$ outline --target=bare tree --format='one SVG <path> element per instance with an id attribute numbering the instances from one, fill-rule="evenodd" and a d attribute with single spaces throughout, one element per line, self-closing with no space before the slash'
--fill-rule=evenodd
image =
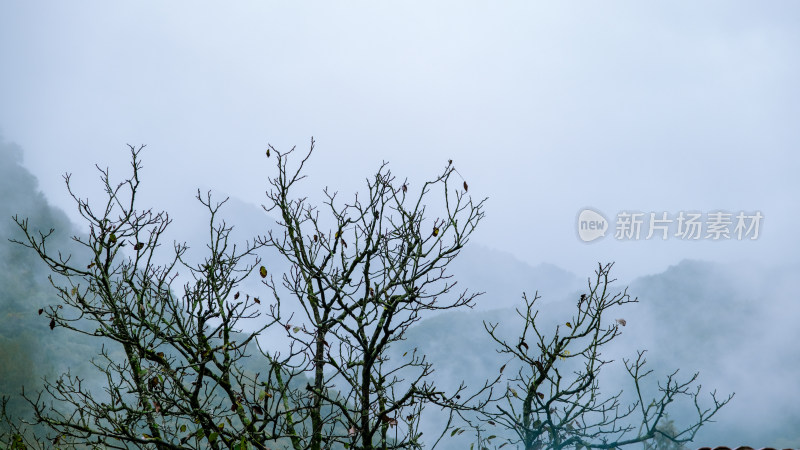
<path id="1" fill-rule="evenodd" d="M 278 250 L 291 264 L 292 271 L 283 278 L 283 285 L 302 306 L 304 326 L 289 335 L 308 358 L 312 374 L 308 389 L 313 395 L 309 406 L 312 431 L 307 448 L 318 449 L 337 443 L 347 448 L 422 448 L 419 429 L 421 413 L 427 403 L 453 411 L 465 408 L 482 390 L 467 397 L 464 386 L 449 394 L 437 388 L 431 376 L 433 368 L 423 355 L 412 352 L 399 361 L 390 361 L 387 352 L 392 343 L 402 340 L 408 328 L 428 311 L 469 307 L 476 294 L 448 296 L 454 285 L 445 269 L 458 254 L 483 216 L 483 200 L 475 204 L 467 194 L 468 187 L 449 162 L 438 176 L 415 189 L 395 178 L 384 164 L 368 182 L 366 196 L 340 203 L 335 193 L 326 192 L 325 206 L 321 210 L 291 195 L 292 189 L 303 177 L 301 170 L 312 152 L 306 154 L 295 171 L 287 168 L 289 152 L 284 154 L 271 147 L 278 160 L 278 176 L 271 180 L 272 188 L 266 210 L 281 215 L 280 232 L 269 234 L 262 243 Z M 439 216 L 429 217 L 430 195 L 440 200 Z M 289 330 L 293 328 L 288 317 L 282 324 Z"/>
<path id="2" fill-rule="evenodd" d="M 230 241 L 231 227 L 217 217 L 224 202 L 213 203 L 210 195 L 197 195 L 209 214 L 207 252 L 202 263 L 187 261 L 187 244 L 168 245 L 166 259 L 162 240 L 171 220 L 167 214 L 137 209 L 141 148 L 131 147 L 132 175 L 119 184 L 112 183 L 109 171 L 98 168 L 107 197 L 99 209 L 73 193 L 66 175 L 67 187 L 90 230 L 88 236 L 72 238 L 89 252 L 89 260 L 63 255 L 48 246 L 49 233 L 35 232 L 26 219 L 15 218 L 27 239 L 19 243 L 34 250 L 56 276 L 51 278 L 61 302 L 38 312 L 49 319 L 50 328 L 62 327 L 97 339 L 104 347 L 92 363 L 103 381 L 100 388 L 68 373 L 46 382 L 42 391 L 25 394 L 37 422 L 52 430 L 47 442 L 28 439 L 28 445 L 42 447 L 95 446 L 99 448 L 218 449 L 277 448 L 422 448 L 419 426 L 424 405 L 435 405 L 451 412 L 474 408 L 476 398 L 491 389 L 488 384 L 470 396 L 461 388 L 447 395 L 433 384 L 431 363 L 415 351 L 398 361 L 390 361 L 386 351 L 427 311 L 468 307 L 475 296 L 464 292 L 449 297 L 454 285 L 445 269 L 465 244 L 483 216 L 483 201 L 473 202 L 451 161 L 435 178 L 416 189 L 395 179 L 384 164 L 367 184 L 368 196 L 339 205 L 335 194 L 329 194 L 322 211 L 291 195 L 314 148 L 310 150 L 293 171 L 288 169 L 291 152 L 282 153 L 270 146 L 277 168 L 265 208 L 280 215 L 279 229 L 239 246 Z M 277 250 L 292 266 L 278 287 L 257 255 L 263 249 Z M 257 340 L 268 328 L 281 326 L 293 343 L 282 355 Z M 240 292 L 240 284 L 255 270 L 273 299 L 260 292 Z M 305 317 L 281 316 L 282 303 L 297 304 Z M 428 205 L 432 194 L 439 200 L 437 214 L 429 216 Z M 179 289 L 176 284 L 178 268 L 191 278 Z M 258 326 L 245 333 L 244 323 Z"/>
<path id="3" fill-rule="evenodd" d="M 689 390 L 697 375 L 680 383 L 673 372 L 661 388 L 661 396 L 647 404 L 640 383 L 645 377 L 643 352 L 626 364 L 639 401 L 622 409 L 619 394 L 602 400 L 596 375 L 606 363 L 598 350 L 617 336 L 624 321 L 607 324 L 607 310 L 633 301 L 626 293 L 610 294 L 609 265 L 600 267 L 588 293 L 579 298 L 575 316 L 548 339 L 536 324 L 536 296 L 519 315 L 526 321 L 518 342 L 508 344 L 496 335 L 496 325 L 485 324 L 491 336 L 521 367 L 499 395 L 495 388 L 503 374 L 468 392 L 463 384 L 449 393 L 436 386 L 432 364 L 417 349 L 390 359 L 390 347 L 405 337 L 408 328 L 432 311 L 470 307 L 477 294 L 458 291 L 446 269 L 468 241 L 484 215 L 483 201 L 472 201 L 467 184 L 449 161 L 436 176 L 416 187 L 393 176 L 385 163 L 367 181 L 364 193 L 344 202 L 327 189 L 320 208 L 295 194 L 315 145 L 295 160 L 294 149 L 284 153 L 270 146 L 266 155 L 277 164 L 263 209 L 279 217 L 276 228 L 239 246 L 231 241 L 232 227 L 219 219 L 221 203 L 197 192 L 209 215 L 205 257 L 198 264 L 188 260 L 186 244 L 162 244 L 171 220 L 167 214 L 137 209 L 141 148 L 131 147 L 132 175 L 119 184 L 112 184 L 108 170 L 98 169 L 107 195 L 99 209 L 73 193 L 66 175 L 67 187 L 89 227 L 88 236 L 73 238 L 86 252 L 67 256 L 48 246 L 51 233 L 41 233 L 25 219 L 15 218 L 26 238 L 20 243 L 36 252 L 54 274 L 50 279 L 61 301 L 39 311 L 53 329 L 59 327 L 94 338 L 103 348 L 92 362 L 102 384 L 66 373 L 54 380 L 46 380 L 42 391 L 25 393 L 36 423 L 51 430 L 46 442 L 12 424 L 6 440 L 14 448 L 48 448 L 267 449 L 388 449 L 434 447 L 446 436 L 464 432 L 455 425 L 457 415 L 477 428 L 480 446 L 519 444 L 526 449 L 571 447 L 610 448 L 637 442 L 688 442 L 731 397 L 703 410 L 698 403 L 699 390 Z M 682 395 L 693 399 L 699 416 L 695 424 L 680 432 L 670 428 L 665 408 Z M 429 407 L 443 410 L 448 419 L 439 434 L 423 442 L 420 428 Z M 261 251 L 273 251 L 290 265 L 277 284 L 259 257 Z M 269 328 L 286 334 L 289 344 L 281 352 L 261 339 Z M 263 282 L 262 290 L 247 292 L 242 283 L 251 274 Z M 583 369 L 567 375 L 562 364 L 579 360 Z M 490 434 L 493 427 L 513 432 L 507 440 Z M 189 281 L 178 287 L 179 268 Z"/>
<path id="4" fill-rule="evenodd" d="M 526 450 L 539 449 L 587 448 L 609 449 L 637 443 L 650 445 L 671 443 L 677 448 L 693 439 L 700 428 L 709 422 L 716 412 L 731 400 L 732 395 L 720 401 L 711 393 L 712 406 L 706 408 L 699 406 L 700 387 L 692 388 L 698 374 L 680 381 L 675 370 L 658 387 L 659 395 L 648 401 L 643 392 L 645 379 L 652 371 L 645 369 L 644 351 L 639 351 L 635 360 L 625 360 L 624 364 L 632 380 L 636 398 L 632 404 L 622 406 L 622 392 L 606 397 L 601 396 L 598 379 L 601 369 L 612 361 L 602 359 L 601 348 L 620 335 L 620 326 L 627 324 L 624 319 L 609 320 L 609 313 L 622 305 L 635 302 L 625 291 L 614 293 L 610 288 L 614 280 L 609 278 L 612 264 L 598 266 L 594 280 L 589 280 L 588 293 L 579 295 L 574 316 L 557 327 L 552 335 L 546 335 L 536 321 L 538 294 L 531 300 L 524 296 L 526 309 L 516 311 L 525 321 L 518 341 L 510 343 L 497 335 L 498 324 L 485 323 L 486 330 L 500 347 L 498 351 L 510 356 L 510 365 L 519 364 L 519 370 L 507 379 L 508 385 L 504 400 L 492 411 L 484 409 L 482 419 L 475 424 L 480 446 L 498 448 L 512 443 Z M 695 422 L 678 431 L 667 415 L 668 406 L 681 397 L 689 398 L 694 404 L 697 414 Z M 512 433 L 505 438 L 498 438 L 498 430 Z"/>
<path id="5" fill-rule="evenodd" d="M 202 263 L 193 265 L 185 261 L 186 244 L 175 244 L 167 264 L 156 265 L 163 235 L 171 221 L 167 214 L 136 210 L 135 203 L 139 188 L 140 148 L 131 147 L 133 176 L 114 186 L 107 170 L 98 169 L 108 198 L 99 210 L 70 190 L 70 176 L 65 176 L 67 186 L 90 230 L 87 237 L 73 237 L 92 255 L 87 262 L 57 253 L 46 246 L 49 233 L 31 233 L 27 220 L 15 218 L 28 240 L 19 243 L 33 249 L 59 278 L 50 278 L 62 302 L 39 312 L 50 319 L 50 329 L 60 327 L 97 338 L 104 348 L 92 363 L 106 383 L 101 392 L 86 385 L 83 380 L 66 373 L 54 381 L 46 381 L 43 392 L 26 397 L 33 407 L 35 418 L 54 432 L 50 446 L 93 445 L 104 448 L 152 447 L 161 449 L 182 448 L 266 448 L 265 442 L 279 440 L 293 432 L 285 423 L 284 415 L 275 413 L 286 396 L 286 380 L 281 378 L 284 363 L 268 356 L 260 367 L 263 374 L 246 370 L 242 363 L 259 334 L 275 322 L 266 320 L 254 331 L 245 334 L 239 327 L 239 321 L 261 317 L 255 298 L 241 298 L 234 290 L 258 263 L 253 243 L 240 248 L 229 242 L 231 228 L 216 219 L 221 203 L 212 203 L 210 196 L 197 196 L 210 212 L 208 254 Z M 174 286 L 178 266 L 188 271 L 191 279 L 177 295 Z"/>

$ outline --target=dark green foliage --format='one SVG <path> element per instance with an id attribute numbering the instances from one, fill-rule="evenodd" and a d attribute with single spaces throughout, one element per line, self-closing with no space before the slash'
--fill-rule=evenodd
<path id="1" fill-rule="evenodd" d="M 0 139 L 0 227 L 0 397 L 8 397 L 7 413 L 12 417 L 18 417 L 26 411 L 25 404 L 19 395 L 23 386 L 34 387 L 40 385 L 41 378 L 87 358 L 91 353 L 82 351 L 85 340 L 52 339 L 62 332 L 49 330 L 47 318 L 38 314 L 39 309 L 55 303 L 57 299 L 48 280 L 49 271 L 39 258 L 8 240 L 22 237 L 18 227 L 12 219 L 12 215 L 19 214 L 30 217 L 43 233 L 52 228 L 58 230 L 52 235 L 53 242 L 66 249 L 73 248 L 68 238 L 74 229 L 63 212 L 49 205 L 42 193 L 38 189 L 36 179 L 22 164 L 22 151 L 19 146 Z M 0 424 L 0 430 L 4 430 L 5 424 Z"/>

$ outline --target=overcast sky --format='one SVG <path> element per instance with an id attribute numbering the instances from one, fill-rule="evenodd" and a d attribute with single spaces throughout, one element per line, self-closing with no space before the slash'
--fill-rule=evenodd
<path id="1" fill-rule="evenodd" d="M 90 194 L 97 181 L 93 164 L 110 165 L 120 177 L 126 173 L 127 144 L 146 144 L 144 180 L 148 201 L 180 217 L 198 187 L 216 189 L 254 204 L 262 204 L 267 176 L 275 173 L 263 154 L 268 142 L 280 149 L 307 148 L 312 135 L 318 142 L 306 186 L 311 190 L 327 185 L 346 193 L 356 190 L 384 159 L 398 176 L 418 180 L 435 175 L 451 157 L 475 196 L 488 196 L 487 217 L 474 241 L 507 252 L 528 263 L 551 262 L 585 277 L 598 261 L 614 261 L 622 279 L 660 271 L 684 258 L 777 264 L 798 261 L 798 201 L 800 89 L 800 4 L 790 1 L 578 2 L 213 2 L 1 1 L 0 6 L 0 135 L 25 149 L 25 162 L 50 200 L 77 218 L 60 175 L 72 171 L 79 192 Z M 667 212 L 674 218 L 681 211 L 715 212 L 760 212 L 764 217 L 757 240 L 644 240 L 617 241 L 613 236 L 618 211 Z M 585 206 L 605 214 L 612 228 L 605 237 L 589 244 L 578 239 L 576 219 Z"/>

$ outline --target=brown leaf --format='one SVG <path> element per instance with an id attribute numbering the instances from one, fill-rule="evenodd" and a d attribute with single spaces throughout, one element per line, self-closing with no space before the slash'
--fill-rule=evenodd
<path id="1" fill-rule="evenodd" d="M 536 394 L 540 399 L 544 399 L 544 394 L 540 392 L 537 392 Z"/>
<path id="2" fill-rule="evenodd" d="M 523 347 L 527 350 L 525 351 L 529 350 L 529 347 L 527 343 L 523 340 L 521 340 L 519 346 L 520 348 Z"/>
<path id="3" fill-rule="evenodd" d="M 41 315 L 43 313 L 44 309 L 42 308 L 41 307 L 38 311 L 38 315 Z"/>
<path id="4" fill-rule="evenodd" d="M 234 299 L 238 299 L 240 295 L 241 294 L 237 291 L 234 296 Z"/>
<path id="5" fill-rule="evenodd" d="M 135 251 L 139 251 L 139 250 L 143 249 L 144 245 L 143 243 L 139 242 L 137 242 L 133 247 Z"/>
<path id="6" fill-rule="evenodd" d="M 403 184 L 402 186 L 402 190 L 405 194 L 407 191 L 407 184 Z"/>
<path id="7" fill-rule="evenodd" d="M 341 239 L 342 246 L 345 248 L 347 248 L 347 245 L 344 239 Z"/>
<path id="8" fill-rule="evenodd" d="M 398 422 L 395 418 L 390 417 L 384 414 L 380 418 L 382 422 L 386 423 L 391 427 L 396 426 Z"/>
<path id="9" fill-rule="evenodd" d="M 252 408 L 255 414 L 259 415 L 263 415 L 263 410 L 260 406 L 256 405 L 252 407 Z"/>
<path id="10" fill-rule="evenodd" d="M 269 159 L 270 155 L 270 150 L 268 147 L 266 151 L 266 155 Z"/>
<path id="11" fill-rule="evenodd" d="M 255 298 L 253 299 L 256 304 L 260 304 L 261 303 L 259 299 L 257 297 L 253 297 Z"/>
<path id="12" fill-rule="evenodd" d="M 617 321 L 616 322 L 623 326 L 626 326 L 626 322 L 627 323 L 625 319 L 620 318 L 615 320 Z"/>
<path id="13" fill-rule="evenodd" d="M 54 329 L 56 324 L 54 318 L 50 320 L 49 326 L 52 331 Z"/>
<path id="14" fill-rule="evenodd" d="M 466 181 L 464 181 L 463 185 L 465 192 L 468 192 L 468 185 Z"/>

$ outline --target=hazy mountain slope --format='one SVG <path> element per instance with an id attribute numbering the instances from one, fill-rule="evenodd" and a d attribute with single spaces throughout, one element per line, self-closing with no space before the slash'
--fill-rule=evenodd
<path id="1" fill-rule="evenodd" d="M 798 394 L 797 374 L 800 369 L 800 332 L 796 324 L 798 318 L 783 313 L 797 300 L 792 288 L 797 268 L 769 269 L 693 261 L 684 261 L 660 274 L 639 278 L 632 282 L 629 291 L 640 302 L 615 311 L 610 319 L 621 317 L 628 321 L 621 336 L 604 351 L 604 356 L 617 361 L 606 373 L 603 386 L 605 393 L 630 388 L 629 379 L 624 373 L 621 359 L 633 357 L 637 349 L 647 349 L 648 366 L 655 370 L 649 381 L 653 384 L 676 369 L 680 369 L 680 377 L 687 377 L 698 370 L 705 393 L 716 388 L 720 396 L 736 391 L 734 401 L 720 412 L 714 423 L 701 430 L 695 445 L 800 446 L 800 416 L 796 407 Z M 446 313 L 420 323 L 409 331 L 408 340 L 394 350 L 394 357 L 416 346 L 436 364 L 439 383 L 453 389 L 462 379 L 474 386 L 495 375 L 505 361 L 483 329 L 483 321 L 500 322 L 499 332 L 511 340 L 518 335 L 520 319 L 511 309 L 483 312 Z M 546 330 L 551 330 L 557 322 L 570 315 L 573 305 L 569 298 L 558 302 L 541 304 L 542 311 L 538 323 Z M 691 405 L 677 406 L 672 417 L 680 424 L 691 412 Z M 504 280 L 489 283 L 488 289 Z"/>
<path id="2" fill-rule="evenodd" d="M 522 304 L 521 294 L 526 291 L 531 296 L 537 289 L 545 302 L 557 300 L 585 286 L 585 279 L 551 264 L 530 265 L 517 259 L 511 254 L 470 242 L 448 268 L 454 280 L 458 282 L 457 289 L 484 293 L 476 302 L 476 308 L 483 310 L 514 307 Z"/>
<path id="3" fill-rule="evenodd" d="M 704 390 L 716 387 L 721 394 L 738 393 L 733 402 L 718 415 L 717 422 L 702 430 L 696 445 L 800 446 L 800 414 L 795 404 L 800 395 L 796 382 L 800 361 L 798 317 L 786 314 L 796 304 L 795 281 L 799 267 L 766 268 L 685 260 L 665 272 L 633 280 L 629 291 L 641 301 L 618 312 L 628 323 L 615 345 L 608 348 L 605 355 L 617 359 L 633 356 L 637 349 L 648 349 L 648 362 L 659 376 L 678 368 L 687 375 L 699 370 Z M 51 330 L 36 310 L 56 301 L 47 270 L 31 251 L 6 240 L 20 235 L 10 216 L 17 213 L 46 229 L 55 228 L 51 248 L 79 251 L 69 238 L 74 229 L 63 213 L 47 204 L 32 175 L 21 165 L 22 153 L 18 146 L 0 142 L 0 288 L 0 395 L 17 394 L 21 384 L 36 385 L 42 376 L 57 373 L 67 367 L 81 367 L 96 351 L 95 344 L 60 329 Z M 521 293 L 538 291 L 544 297 L 539 322 L 547 330 L 568 317 L 585 279 L 550 265 L 532 267 L 505 253 L 470 243 L 450 268 L 458 290 L 484 291 L 475 309 L 434 315 L 414 326 L 405 341 L 395 346 L 391 358 L 400 358 L 404 352 L 418 348 L 436 365 L 435 377 L 440 385 L 452 389 L 463 380 L 476 389 L 485 379 L 495 376 L 506 359 L 495 352 L 496 346 L 484 331 L 484 322 L 499 323 L 498 334 L 509 340 L 516 339 L 521 320 L 512 309 L 522 304 Z M 275 222 L 260 207 L 231 199 L 220 215 L 236 227 L 233 239 L 239 243 L 273 229 Z M 177 217 L 169 237 L 192 244 L 192 258 L 201 258 L 208 235 L 206 215 L 199 204 L 194 216 Z M 289 265 L 271 249 L 258 253 L 277 282 Z M 258 276 L 244 283 L 241 291 L 268 298 Z M 609 390 L 629 387 L 619 372 L 608 371 Z M 281 327 L 261 341 L 280 347 Z M 293 311 L 292 298 L 287 298 L 285 313 Z"/>
<path id="4" fill-rule="evenodd" d="M 0 396 L 12 396 L 10 407 L 12 413 L 20 413 L 22 402 L 18 395 L 24 383 L 28 388 L 27 392 L 34 391 L 41 383 L 41 377 L 59 372 L 76 361 L 85 361 L 91 353 L 87 346 L 87 339 L 73 336 L 62 329 L 49 330 L 47 318 L 37 315 L 39 309 L 58 301 L 54 290 L 48 280 L 49 271 L 32 250 L 10 242 L 9 238 L 22 240 L 24 236 L 12 219 L 13 214 L 29 219 L 31 227 L 38 226 L 45 234 L 51 227 L 55 230 L 48 240 L 50 249 L 62 249 L 68 252 L 79 251 L 70 239 L 74 229 L 63 212 L 50 206 L 38 189 L 36 180 L 22 165 L 22 151 L 18 146 L 0 140 L 0 237 Z"/>
<path id="5" fill-rule="evenodd" d="M 798 318 L 786 313 L 796 308 L 796 296 L 792 288 L 798 267 L 769 268 L 691 261 L 685 261 L 660 274 L 635 280 L 631 286 L 631 292 L 639 296 L 641 302 L 630 324 L 630 333 L 635 333 L 642 346 L 651 350 L 648 359 L 660 367 L 679 367 L 686 371 L 700 371 L 703 385 L 723 393 L 736 391 L 736 399 L 719 414 L 717 422 L 700 434 L 699 444 L 719 444 L 722 438 L 726 445 L 779 446 L 800 446 L 800 413 L 795 406 L 800 393 L 796 380 L 800 364 L 800 329 L 797 325 Z"/>

